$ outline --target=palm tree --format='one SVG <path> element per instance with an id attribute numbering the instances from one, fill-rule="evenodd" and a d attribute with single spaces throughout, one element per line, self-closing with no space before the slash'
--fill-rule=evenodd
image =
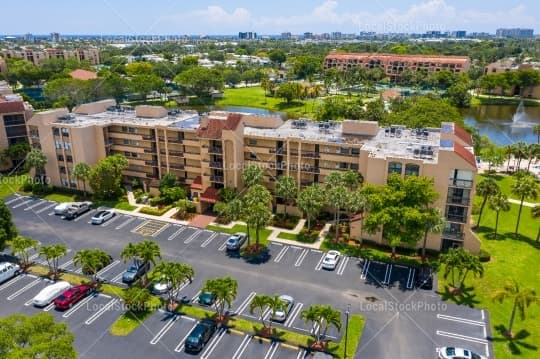
<path id="1" fill-rule="evenodd" d="M 526 149 L 525 154 L 525 158 L 527 161 L 527 171 L 529 171 L 533 160 L 534 160 L 540 157 L 540 145 L 536 144 L 529 144 Z"/>
<path id="2" fill-rule="evenodd" d="M 343 182 L 350 191 L 354 191 L 357 187 L 363 183 L 363 177 L 359 172 L 355 172 L 350 170 L 343 174 Z"/>
<path id="3" fill-rule="evenodd" d="M 168 304 L 173 304 L 181 286 L 187 282 L 192 282 L 194 275 L 194 269 L 189 265 L 184 263 L 170 262 L 161 262 L 156 265 L 152 274 L 160 283 L 169 284 L 167 292 L 168 300 Z"/>
<path id="4" fill-rule="evenodd" d="M 296 182 L 293 177 L 289 176 L 280 176 L 276 182 L 275 192 L 276 196 L 281 197 L 285 203 L 284 215 L 287 217 L 287 206 L 291 205 L 293 200 L 297 197 L 298 190 Z"/>
<path id="5" fill-rule="evenodd" d="M 446 280 L 450 274 L 451 278 L 450 285 L 459 291 L 462 287 L 468 275 L 471 273 L 475 276 L 482 276 L 484 270 L 482 264 L 477 256 L 460 247 L 461 248 L 452 248 L 446 253 L 439 255 L 439 262 L 445 266 L 443 276 Z"/>
<path id="6" fill-rule="evenodd" d="M 225 304 L 230 308 L 231 304 L 237 296 L 238 288 L 238 284 L 237 280 L 229 276 L 219 278 L 207 279 L 201 291 L 211 293 L 215 300 L 214 304 L 218 321 L 223 320 L 225 316 Z"/>
<path id="7" fill-rule="evenodd" d="M 328 305 L 312 305 L 308 309 L 301 312 L 301 317 L 306 323 L 312 323 L 315 330 L 314 333 L 316 340 L 316 345 L 322 345 L 322 340 L 326 335 L 328 329 L 332 326 L 336 327 L 339 332 L 341 329 L 341 313 L 337 310 Z"/>
<path id="8" fill-rule="evenodd" d="M 531 210 L 531 216 L 533 219 L 540 218 L 540 205 L 535 205 Z M 539 242 L 540 240 L 540 225 L 537 232 L 536 241 L 537 242 Z"/>
<path id="9" fill-rule="evenodd" d="M 519 170 L 521 167 L 521 161 L 526 158 L 527 158 L 527 149 L 528 147 L 526 143 L 522 141 L 520 141 L 514 145 L 514 155 L 517 160 L 516 170 Z"/>
<path id="10" fill-rule="evenodd" d="M 346 206 L 347 210 L 349 214 L 349 222 L 351 222 L 354 214 L 360 213 L 360 228 L 359 241 L 362 245 L 362 227 L 364 215 L 368 210 L 369 206 L 369 199 L 366 191 L 362 188 L 350 193 L 348 202 Z M 351 229 L 349 226 L 349 232 Z"/>
<path id="11" fill-rule="evenodd" d="M 255 184 L 249 188 L 243 199 L 243 216 L 249 228 L 253 228 L 255 230 L 256 238 L 256 246 L 259 247 L 260 231 L 271 221 L 272 215 L 272 211 L 270 210 L 271 200 L 271 194 L 265 187 L 259 184 Z"/>
<path id="12" fill-rule="evenodd" d="M 160 248 L 158 244 L 150 240 L 146 240 L 139 242 L 136 246 L 136 252 L 137 256 L 143 263 L 143 265 L 148 265 L 150 262 L 154 267 L 156 264 L 157 259 L 161 260 L 162 258 Z M 143 283 L 147 283 L 148 272 L 146 272 L 143 277 Z"/>
<path id="13" fill-rule="evenodd" d="M 269 300 L 270 302 L 270 296 L 263 294 L 259 294 L 254 296 L 250 303 L 249 312 L 252 316 L 257 309 L 260 314 L 259 318 L 263 327 L 263 332 L 271 331 L 267 329 L 271 327 L 271 320 L 269 320 L 268 328 L 265 321 L 265 315 L 267 311 Z"/>
<path id="14" fill-rule="evenodd" d="M 93 281 L 97 281 L 97 273 L 103 268 L 110 264 L 111 258 L 107 253 L 100 249 L 84 249 L 77 251 L 73 259 L 73 265 L 76 266 L 80 264 L 82 269 L 82 273 L 85 274 L 90 275 Z"/>
<path id="15" fill-rule="evenodd" d="M 67 253 L 67 249 L 65 245 L 59 244 L 55 244 L 53 245 L 48 245 L 40 247 L 38 251 L 38 255 L 43 257 L 46 261 L 49 268 L 50 273 L 55 280 L 58 273 L 58 264 L 59 258 L 63 256 Z"/>
<path id="16" fill-rule="evenodd" d="M 250 165 L 244 169 L 243 174 L 243 178 L 244 184 L 246 187 L 250 187 L 263 181 L 263 172 L 261 168 L 255 165 Z"/>
<path id="17" fill-rule="evenodd" d="M 87 164 L 83 162 L 79 162 L 81 163 L 77 163 L 73 169 L 72 173 L 72 177 L 83 182 L 83 190 L 85 197 L 86 195 L 86 182 L 88 179 L 90 175 L 91 167 Z"/>
<path id="18" fill-rule="evenodd" d="M 426 255 L 427 238 L 429 233 L 439 233 L 443 231 L 445 227 L 446 222 L 444 217 L 441 212 L 438 208 L 429 208 L 424 212 L 425 218 L 425 226 L 423 242 L 422 249 L 422 259 L 425 259 Z"/>
<path id="19" fill-rule="evenodd" d="M 346 187 L 344 175 L 341 173 L 336 171 L 332 171 L 325 179 L 325 184 L 326 200 L 327 204 L 333 208 L 334 212 L 335 240 L 337 240 L 339 235 L 339 229 L 340 213 L 341 209 L 345 207 L 349 200 L 349 192 Z"/>
<path id="20" fill-rule="evenodd" d="M 12 255 L 19 256 L 19 260 L 22 268 L 25 269 L 29 266 L 29 249 L 35 249 L 39 244 L 39 242 L 29 237 L 18 236 L 13 239 L 11 243 L 12 249 Z"/>
<path id="21" fill-rule="evenodd" d="M 540 303 L 540 299 L 534 290 L 529 288 L 522 289 L 516 280 L 513 279 L 506 282 L 502 289 L 495 292 L 492 298 L 494 301 L 498 301 L 499 303 L 503 303 L 505 299 L 513 300 L 512 310 L 506 335 L 512 338 L 512 330 L 515 318 L 516 311 L 519 311 L 520 317 L 523 321 L 526 316 L 526 310 L 532 303 Z"/>
<path id="22" fill-rule="evenodd" d="M 501 191 L 496 181 L 491 177 L 489 177 L 476 184 L 476 194 L 483 197 L 481 206 L 480 207 L 479 213 L 476 226 L 479 227 L 483 211 L 489 197 Z"/>
<path id="23" fill-rule="evenodd" d="M 533 129 L 533 133 L 537 135 L 537 144 L 540 144 L 540 125 L 535 125 Z"/>
<path id="24" fill-rule="evenodd" d="M 324 194 L 321 188 L 316 184 L 314 184 L 308 187 L 307 187 L 300 192 L 298 198 L 297 203 L 298 209 L 306 214 L 307 224 L 307 229 L 309 233 L 311 226 L 311 220 L 316 218 L 320 212 L 324 204 Z"/>
<path id="25" fill-rule="evenodd" d="M 136 245 L 132 244 L 134 243 L 129 242 L 122 250 L 120 254 L 120 257 L 123 261 L 125 263 L 131 260 L 135 261 L 137 258 L 137 250 Z"/>
<path id="26" fill-rule="evenodd" d="M 535 179 L 529 175 L 525 175 L 517 178 L 511 189 L 512 193 L 520 198 L 520 203 L 516 225 L 515 231 L 515 235 L 517 236 L 520 222 L 520 218 L 522 210 L 524 200 L 527 198 L 536 199 L 538 195 L 538 186 Z"/>
<path id="27" fill-rule="evenodd" d="M 499 193 L 493 195 L 489 197 L 489 203 L 488 201 L 489 208 L 496 212 L 496 221 L 494 233 L 494 239 L 497 239 L 497 234 L 499 221 L 499 217 L 500 211 L 506 212 L 510 210 L 510 204 L 508 198 L 505 194 L 499 192 Z"/>
<path id="28" fill-rule="evenodd" d="M 44 171 L 48 160 L 45 154 L 39 149 L 34 148 L 27 154 L 26 159 L 26 165 L 28 170 L 34 169 L 34 178 L 39 178 L 40 182 L 44 185 L 43 181 Z"/>

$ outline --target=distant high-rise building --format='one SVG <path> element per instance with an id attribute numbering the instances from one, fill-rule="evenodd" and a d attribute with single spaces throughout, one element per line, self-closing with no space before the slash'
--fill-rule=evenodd
<path id="1" fill-rule="evenodd" d="M 281 34 L 281 39 L 288 40 L 292 38 L 292 36 L 291 32 L 284 32 L 282 33 Z"/>
<path id="2" fill-rule="evenodd" d="M 534 31 L 533 29 L 521 28 L 500 28 L 496 30 L 496 36 L 499 37 L 505 37 L 526 38 L 532 38 L 534 35 Z"/>
<path id="3" fill-rule="evenodd" d="M 60 34 L 57 32 L 53 32 L 49 35 L 51 36 L 51 41 L 54 42 L 60 42 Z"/>
<path id="4" fill-rule="evenodd" d="M 311 32 L 305 32 L 303 35 L 304 39 L 313 39 L 314 37 L 313 33 Z"/>
<path id="5" fill-rule="evenodd" d="M 29 33 L 26 33 L 24 36 L 24 40 L 27 42 L 34 42 L 34 38 L 33 34 Z"/>
<path id="6" fill-rule="evenodd" d="M 252 39 L 257 39 L 257 33 L 255 32 L 239 32 L 238 36 L 240 40 L 241 39 L 247 39 L 245 40 Z"/>
<path id="7" fill-rule="evenodd" d="M 467 32 L 463 30 L 457 30 L 459 31 L 454 31 L 451 33 L 451 37 L 454 38 L 465 38 L 467 36 Z"/>
<path id="8" fill-rule="evenodd" d="M 342 33 L 340 32 L 332 32 L 331 34 L 331 38 L 337 40 L 342 38 Z"/>

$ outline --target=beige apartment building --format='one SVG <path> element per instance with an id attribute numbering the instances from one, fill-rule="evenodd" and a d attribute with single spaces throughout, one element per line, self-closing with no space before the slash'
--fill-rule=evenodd
<path id="1" fill-rule="evenodd" d="M 517 64 L 514 60 L 508 59 L 510 60 L 502 60 L 492 63 L 488 64 L 484 69 L 484 74 L 498 74 L 506 72 L 514 71 L 518 71 L 524 69 L 533 69 L 540 71 L 540 63 L 529 63 Z M 514 86 L 507 89 L 503 89 L 499 87 L 492 91 L 493 94 L 502 95 L 512 96 L 516 95 L 520 95 L 522 89 L 518 86 Z M 526 97 L 536 99 L 540 99 L 540 86 L 532 86 L 527 88 L 523 89 L 523 96 Z"/>
<path id="2" fill-rule="evenodd" d="M 343 71 L 350 68 L 357 67 L 374 68 L 378 67 L 383 69 L 387 77 L 394 81 L 398 81 L 405 70 L 409 70 L 414 73 L 418 71 L 424 71 L 429 74 L 445 70 L 448 70 L 455 74 L 468 71 L 471 64 L 470 58 L 465 56 L 422 55 L 404 55 L 377 53 L 330 53 L 324 60 L 323 66 L 325 70 L 335 68 Z"/>
<path id="3" fill-rule="evenodd" d="M 5 78 L 6 75 L 7 77 L 7 65 L 5 61 L 1 56 L 0 58 L 0 79 Z"/>
<path id="4" fill-rule="evenodd" d="M 113 99 L 80 106 L 70 113 L 65 110 L 54 110 L 35 114 L 28 124 L 33 143 L 40 146 L 49 159 L 46 172 L 55 186 L 83 188 L 69 173 L 77 162 L 85 162 L 92 165 L 109 154 L 122 153 L 128 158 L 129 167 L 124 173 L 127 181 L 139 179 L 149 187 L 156 187 L 160 177 L 167 173 L 173 173 L 197 200 L 198 210 L 203 211 L 217 201 L 217 189 L 224 187 L 242 188 L 242 169 L 253 163 L 264 169 L 264 183 L 271 191 L 278 176 L 287 175 L 295 178 L 300 188 L 316 183 L 322 183 L 331 171 L 360 171 L 367 183 L 384 184 L 389 174 L 432 176 L 440 197 L 436 204 L 447 217 L 447 227 L 443 233 L 430 235 L 427 248 L 439 250 L 455 246 L 463 246 L 476 253 L 481 245 L 471 232 L 469 220 L 472 208 L 475 175 L 477 171 L 471 137 L 462 129 L 452 123 L 446 123 L 439 129 L 409 129 L 399 126 L 383 128 L 374 122 L 351 121 L 319 123 L 308 120 L 283 121 L 280 117 L 220 112 L 199 116 L 196 112 L 168 111 L 163 107 L 139 106 L 134 109 L 115 106 Z M 353 237 L 360 232 L 359 224 L 353 222 Z M 368 237 L 382 243 L 381 233 Z"/>
<path id="5" fill-rule="evenodd" d="M 70 50 L 58 48 L 54 48 L 36 49 L 26 48 L 21 50 L 4 49 L 0 53 L 4 58 L 20 58 L 33 63 L 39 66 L 43 60 L 56 58 L 65 59 L 76 58 L 79 62 L 83 61 L 87 61 L 92 65 L 98 65 L 100 62 L 100 54 L 98 48 L 79 48 L 74 50 Z"/>

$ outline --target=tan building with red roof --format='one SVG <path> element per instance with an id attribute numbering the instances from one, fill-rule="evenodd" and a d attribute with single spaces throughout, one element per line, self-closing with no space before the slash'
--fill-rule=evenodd
<path id="1" fill-rule="evenodd" d="M 414 73 L 418 71 L 423 71 L 427 74 L 447 70 L 456 73 L 467 72 L 470 68 L 471 62 L 469 57 L 463 56 L 421 55 L 406 55 L 375 53 L 330 53 L 324 60 L 323 66 L 325 70 L 335 68 L 343 71 L 350 68 L 357 67 L 374 68 L 378 67 L 383 69 L 387 77 L 394 81 L 398 81 L 403 71 L 408 69 Z"/>
<path id="2" fill-rule="evenodd" d="M 31 62 L 39 66 L 43 60 L 57 58 L 66 60 L 73 58 L 77 59 L 79 62 L 86 61 L 91 65 L 98 65 L 100 62 L 100 54 L 99 49 L 90 47 L 91 48 L 80 48 L 72 50 L 57 48 L 47 48 L 43 49 L 25 48 L 18 50 L 9 49 L 1 50 L 0 53 L 4 58 L 20 58 Z"/>

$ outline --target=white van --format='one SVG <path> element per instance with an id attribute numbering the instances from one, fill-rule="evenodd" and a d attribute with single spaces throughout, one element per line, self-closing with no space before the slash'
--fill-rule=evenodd
<path id="1" fill-rule="evenodd" d="M 16 276 L 20 273 L 20 266 L 17 264 L 12 263 L 8 262 L 4 262 L 0 263 L 0 283 L 4 282 Z"/>

